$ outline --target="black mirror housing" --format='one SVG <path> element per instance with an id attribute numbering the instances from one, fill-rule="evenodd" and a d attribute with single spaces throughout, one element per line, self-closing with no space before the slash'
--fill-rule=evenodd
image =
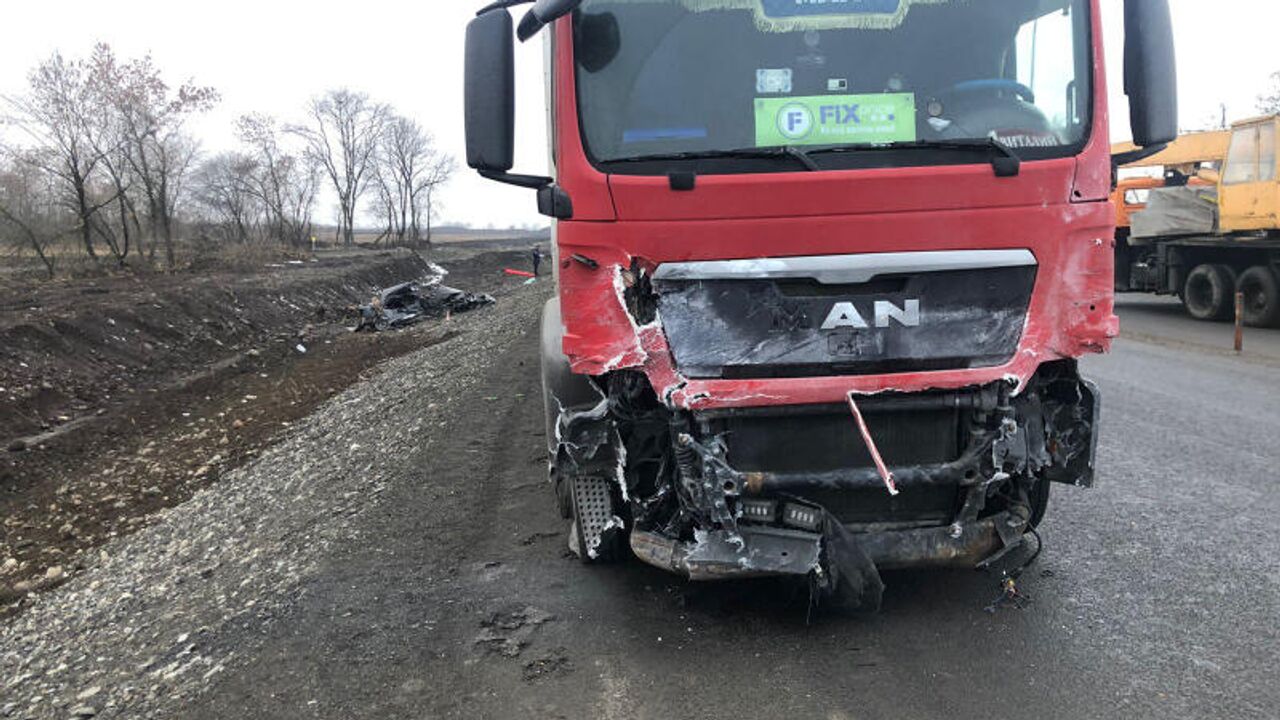
<path id="1" fill-rule="evenodd" d="M 572 218 L 572 204 L 567 194 L 549 177 L 510 173 L 514 163 L 515 122 L 515 48 L 512 16 L 505 7 L 512 3 L 503 1 L 485 8 L 467 27 L 465 57 L 465 122 L 468 166 L 485 178 L 510 185 L 538 190 L 539 211 L 557 219 Z M 555 3 L 577 5 L 573 0 L 554 0 Z"/>
<path id="2" fill-rule="evenodd" d="M 510 13 L 502 9 L 487 12 L 473 19 L 467 27 L 465 57 L 465 122 L 468 165 L 473 169 L 495 173 L 505 173 L 514 166 L 515 109 L 515 85 L 513 21 Z"/>
<path id="3" fill-rule="evenodd" d="M 523 42 L 537 34 L 543 27 L 572 12 L 581 5 L 582 0 L 536 0 L 534 5 L 521 20 L 518 31 L 518 37 Z"/>
<path id="4" fill-rule="evenodd" d="M 1130 101 L 1131 126 L 1134 144 L 1139 147 L 1151 147 L 1172 142 L 1178 136 L 1178 101 L 1176 59 L 1171 13 L 1168 0 L 1125 0 L 1124 10 L 1126 39 L 1125 44 L 1124 90 Z"/>

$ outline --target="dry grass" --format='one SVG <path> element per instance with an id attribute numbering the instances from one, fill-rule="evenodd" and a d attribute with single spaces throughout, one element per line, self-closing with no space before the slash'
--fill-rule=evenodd
<path id="1" fill-rule="evenodd" d="M 260 269 L 267 264 L 308 257 L 309 254 L 275 244 L 217 245 L 180 240 L 175 245 L 176 271 L 201 273 L 221 270 L 236 272 Z M 102 247 L 97 260 L 88 257 L 82 246 L 73 241 L 64 240 L 47 247 L 46 254 L 53 260 L 56 278 L 79 278 L 102 277 L 126 274 L 144 274 L 166 272 L 163 250 L 158 249 L 154 260 L 139 254 L 133 248 L 122 266 Z M 37 281 L 48 277 L 45 267 L 31 249 L 9 247 L 0 257 L 0 282 Z"/>

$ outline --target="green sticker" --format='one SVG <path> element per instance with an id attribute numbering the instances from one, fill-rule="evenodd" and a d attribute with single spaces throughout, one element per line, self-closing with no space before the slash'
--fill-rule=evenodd
<path id="1" fill-rule="evenodd" d="M 758 147 L 801 145 L 879 144 L 916 141 L 915 96 L 910 93 L 896 94 L 838 95 L 781 98 L 759 98 L 755 100 L 756 143 Z"/>

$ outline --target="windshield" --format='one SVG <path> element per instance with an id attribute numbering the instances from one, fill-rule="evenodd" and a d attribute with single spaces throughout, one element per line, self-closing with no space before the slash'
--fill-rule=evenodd
<path id="1" fill-rule="evenodd" d="M 897 164 L 932 163 L 931 144 L 995 138 L 1028 160 L 1075 153 L 1088 137 L 1091 64 L 1087 0 L 587 0 L 575 17 L 575 49 L 581 121 L 589 154 L 599 163 L 685 155 L 765 157 L 759 150 L 796 147 L 818 154 L 822 149 L 839 150 L 823 163 L 833 167 L 857 165 L 854 150 L 879 150 L 898 156 Z"/>

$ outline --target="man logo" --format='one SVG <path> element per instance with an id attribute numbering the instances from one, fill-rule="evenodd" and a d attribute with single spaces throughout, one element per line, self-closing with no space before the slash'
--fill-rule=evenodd
<path id="1" fill-rule="evenodd" d="M 876 328 L 885 329 L 890 327 L 893 320 L 905 327 L 913 328 L 921 326 L 920 299 L 905 300 L 904 306 L 899 307 L 888 301 L 876 301 L 874 305 L 874 320 Z M 870 329 L 871 326 L 852 302 L 842 302 L 835 305 L 822 326 L 822 330 L 835 330 L 843 328 Z"/>
<path id="2" fill-rule="evenodd" d="M 812 130 L 814 123 L 812 111 L 806 105 L 795 103 L 783 106 L 779 111 L 777 121 L 778 130 L 783 136 L 791 140 L 799 140 L 808 136 Z"/>

